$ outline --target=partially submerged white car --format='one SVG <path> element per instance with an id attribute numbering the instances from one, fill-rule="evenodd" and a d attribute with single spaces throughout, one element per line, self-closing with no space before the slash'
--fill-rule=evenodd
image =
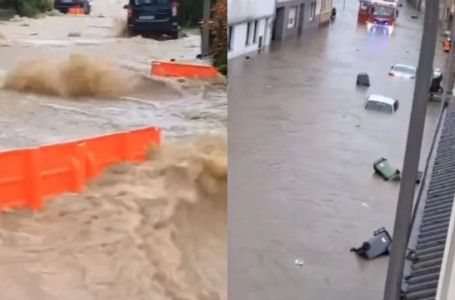
<path id="1" fill-rule="evenodd" d="M 412 66 L 401 64 L 396 64 L 392 66 L 389 72 L 389 75 L 395 77 L 400 77 L 408 79 L 414 79 L 416 75 L 416 68 Z"/>
<path id="2" fill-rule="evenodd" d="M 390 70 L 388 74 L 393 77 L 400 77 L 408 79 L 415 79 L 417 70 L 417 68 L 413 66 L 402 64 L 396 64 L 392 66 L 391 66 Z M 439 68 L 435 68 L 433 71 L 433 78 L 437 78 L 441 76 L 442 72 Z"/>
<path id="3" fill-rule="evenodd" d="M 373 94 L 369 96 L 368 97 L 364 106 L 365 109 L 375 111 L 387 113 L 393 113 L 397 111 L 399 107 L 399 103 L 398 100 L 388 97 L 383 96 L 381 95 Z"/>

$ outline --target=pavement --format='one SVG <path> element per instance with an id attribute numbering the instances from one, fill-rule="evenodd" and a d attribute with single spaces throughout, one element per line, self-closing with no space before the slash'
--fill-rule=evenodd
<path id="1" fill-rule="evenodd" d="M 388 77 L 387 72 L 394 63 L 417 64 L 421 38 L 423 17 L 416 20 L 410 17 L 417 13 L 408 7 L 401 8 L 398 24 L 392 36 L 369 32 L 356 24 L 357 2 L 348 2 L 344 11 L 339 0 L 336 4 L 338 12 L 335 22 L 319 31 L 309 32 L 302 38 L 273 45 L 269 52 L 250 55 L 251 59 L 237 58 L 230 62 L 229 107 L 229 202 L 228 211 L 229 233 L 229 299 L 238 300 L 348 299 L 357 300 L 382 300 L 388 259 L 384 257 L 373 261 L 362 261 L 348 250 L 371 237 L 374 230 L 384 226 L 392 233 L 399 187 L 396 183 L 385 182 L 373 174 L 373 162 L 381 156 L 386 157 L 394 167 L 402 168 L 414 81 Z M 394 115 L 388 115 L 365 111 L 362 106 L 367 94 L 376 93 L 396 98 L 400 101 L 400 108 Z M 420 167 L 422 171 L 427 156 L 440 107 L 438 103 L 429 103 L 428 107 Z M 371 87 L 367 89 L 356 89 L 355 78 L 360 71 L 370 74 Z M 443 53 L 438 45 L 435 67 L 444 67 Z M 302 265 L 295 264 L 296 259 L 304 260 Z"/>

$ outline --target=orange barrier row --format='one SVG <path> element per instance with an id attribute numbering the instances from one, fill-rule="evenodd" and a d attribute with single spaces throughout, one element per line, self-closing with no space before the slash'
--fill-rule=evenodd
<path id="1" fill-rule="evenodd" d="M 68 14 L 73 15 L 85 15 L 85 11 L 84 8 L 78 7 L 72 7 L 68 9 Z"/>
<path id="2" fill-rule="evenodd" d="M 55 196 L 67 192 L 82 192 L 87 181 L 96 177 L 108 166 L 121 161 L 140 162 L 146 160 L 149 148 L 161 144 L 161 131 L 155 128 L 146 128 L 133 131 L 103 136 L 67 143 L 45 146 L 38 148 L 0 152 L 0 209 L 28 207 L 37 210 L 43 208 L 45 198 Z"/>
<path id="3" fill-rule="evenodd" d="M 216 78 L 219 74 L 218 70 L 212 66 L 208 65 L 186 64 L 173 62 L 154 61 L 152 64 L 151 75 L 154 76 L 177 77 L 191 78 L 208 79 Z"/>

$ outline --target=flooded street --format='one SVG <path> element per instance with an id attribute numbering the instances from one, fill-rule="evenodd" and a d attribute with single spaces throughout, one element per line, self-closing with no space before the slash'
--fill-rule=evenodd
<path id="1" fill-rule="evenodd" d="M 0 82 L 4 82 L 6 74 L 26 59 L 33 58 L 51 60 L 66 59 L 73 53 L 84 55 L 94 59 L 101 58 L 112 62 L 143 80 L 139 87 L 117 99 L 106 97 L 102 99 L 71 99 L 59 97 L 40 96 L 35 93 L 21 94 L 10 91 L 0 90 L 0 150 L 68 140 L 121 130 L 126 130 L 147 126 L 161 126 L 168 138 L 191 136 L 210 133 L 224 134 L 227 126 L 227 96 L 225 84 L 214 85 L 195 81 L 182 82 L 174 79 L 158 80 L 150 79 L 151 61 L 156 60 L 168 60 L 172 58 L 183 62 L 195 62 L 200 50 L 200 36 L 189 34 L 182 39 L 159 41 L 140 37 L 126 38 L 119 36 L 125 22 L 126 11 L 122 8 L 124 1 L 111 0 L 107 1 L 94 1 L 91 16 L 49 16 L 39 19 L 15 18 L 11 21 L 1 21 L 0 29 Z"/>
<path id="2" fill-rule="evenodd" d="M 34 213 L 27 210 L 8 211 L 0 214 L 0 280 L 1 298 L 20 300 L 39 299 L 147 300 L 151 299 L 226 300 L 227 255 L 226 251 L 227 161 L 226 129 L 227 123 L 227 85 L 223 78 L 214 82 L 191 80 L 150 78 L 152 60 L 160 59 L 193 62 L 200 51 L 200 36 L 190 34 L 177 40 L 159 41 L 140 37 L 126 38 L 121 35 L 126 13 L 122 8 L 124 1 L 111 0 L 93 1 L 91 16 L 67 16 L 55 14 L 37 19 L 17 18 L 0 21 L 0 88 L 0 151 L 37 146 L 152 126 L 163 128 L 164 145 L 150 153 L 150 160 L 140 165 L 122 164 L 113 167 L 91 183 L 82 194 L 66 194 L 48 200 L 44 209 Z"/>
<path id="3" fill-rule="evenodd" d="M 335 22 L 328 27 L 307 35 L 303 38 L 274 45 L 269 53 L 251 55 L 251 59 L 238 58 L 230 63 L 229 116 L 229 234 L 229 284 L 230 298 L 271 300 L 280 299 L 382 299 L 388 258 L 365 262 L 348 251 L 371 237 L 374 230 L 384 226 L 392 233 L 399 187 L 397 183 L 386 182 L 373 175 L 373 162 L 383 155 L 393 165 L 402 168 L 414 81 L 388 77 L 389 67 L 396 63 L 417 65 L 423 18 L 412 19 L 413 9 L 405 7 L 401 8 L 397 26 L 391 37 L 378 32 L 369 33 L 356 23 L 357 2 L 348 0 L 344 11 L 339 0 L 335 5 L 338 11 Z M 389 115 L 364 111 L 363 105 L 367 95 L 375 93 L 400 100 L 400 108 L 395 114 Z M 439 103 L 429 103 L 421 163 L 421 171 L 428 152 L 439 109 Z M 355 78 L 360 71 L 370 74 L 371 87 L 367 89 L 356 89 Z M 438 46 L 435 67 L 443 67 L 442 52 Z M 303 266 L 294 263 L 297 258 L 303 260 Z"/>

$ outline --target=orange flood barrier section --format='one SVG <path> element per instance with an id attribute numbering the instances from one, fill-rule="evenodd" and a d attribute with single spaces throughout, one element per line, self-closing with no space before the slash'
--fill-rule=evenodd
<path id="1" fill-rule="evenodd" d="M 67 192 L 73 192 L 78 193 L 83 191 L 86 182 L 98 176 L 108 166 L 122 161 L 141 162 L 146 160 L 149 149 L 160 144 L 161 140 L 161 133 L 159 129 L 153 128 L 146 128 L 138 130 L 86 139 L 67 143 L 44 146 L 37 148 L 0 152 L 0 209 L 19 208 L 27 207 L 36 210 L 43 208 L 45 199 L 54 196 Z"/>
<path id="2" fill-rule="evenodd" d="M 85 12 L 84 8 L 78 7 L 72 7 L 68 9 L 68 14 L 73 15 L 84 15 L 85 13 Z"/>
<path id="3" fill-rule="evenodd" d="M 219 74 L 218 70 L 212 66 L 208 65 L 188 64 L 172 62 L 154 61 L 152 63 L 151 76 L 177 77 L 191 78 L 206 79 L 211 79 L 217 77 Z"/>

